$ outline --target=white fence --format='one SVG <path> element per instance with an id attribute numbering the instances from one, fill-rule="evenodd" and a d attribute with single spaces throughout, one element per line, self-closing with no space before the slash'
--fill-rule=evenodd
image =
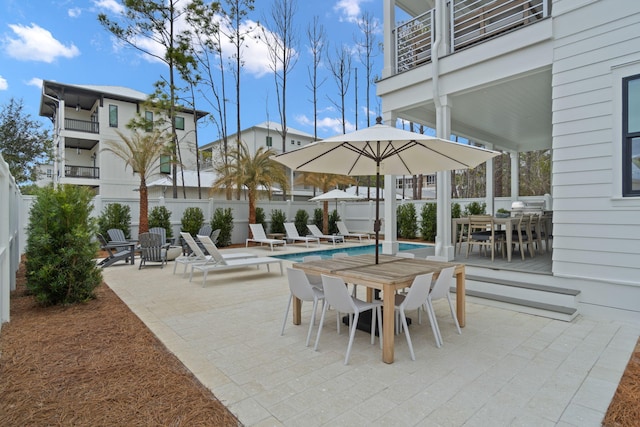
<path id="1" fill-rule="evenodd" d="M 13 178 L 10 173 L 8 166 L 0 153 L 0 324 L 9 321 L 10 309 L 10 291 L 15 289 L 16 283 L 16 274 L 19 263 L 19 256 L 22 251 L 18 240 L 20 236 L 19 229 L 19 214 L 21 203 L 21 197 L 20 192 Z"/>

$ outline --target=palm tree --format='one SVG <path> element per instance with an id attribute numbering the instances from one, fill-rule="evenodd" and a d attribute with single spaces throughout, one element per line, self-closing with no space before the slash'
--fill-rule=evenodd
<path id="1" fill-rule="evenodd" d="M 318 188 L 324 193 L 333 189 L 340 185 L 346 185 L 354 183 L 354 179 L 348 176 L 344 175 L 313 173 L 303 173 L 296 179 L 297 183 L 312 185 L 317 188 Z M 323 233 L 328 235 L 329 227 L 329 220 L 328 218 L 329 214 L 328 201 L 323 201 Z"/>
<path id="2" fill-rule="evenodd" d="M 273 185 L 278 183 L 285 192 L 287 188 L 287 177 L 284 166 L 270 159 L 270 157 L 276 154 L 273 150 L 259 147 L 253 156 L 244 143 L 240 143 L 236 149 L 230 152 L 230 160 L 227 164 L 219 161 L 215 166 L 215 172 L 219 176 L 213 184 L 211 189 L 216 190 L 228 189 L 235 186 L 239 189 L 244 186 L 247 191 L 247 196 L 249 203 L 249 223 L 253 224 L 256 220 L 256 203 L 259 187 L 264 187 L 268 192 L 270 198 Z"/>
<path id="3" fill-rule="evenodd" d="M 160 156 L 164 154 L 169 154 L 169 148 L 166 146 L 167 138 L 164 134 L 157 130 L 141 133 L 136 130 L 132 131 L 131 136 L 128 136 L 117 130 L 116 131 L 122 141 L 107 141 L 107 146 L 104 150 L 109 151 L 125 161 L 125 167 L 130 166 L 134 173 L 138 173 L 140 177 L 139 195 L 140 199 L 139 226 L 139 233 L 148 232 L 148 192 L 146 182 L 147 178 L 156 170 L 160 167 Z"/>

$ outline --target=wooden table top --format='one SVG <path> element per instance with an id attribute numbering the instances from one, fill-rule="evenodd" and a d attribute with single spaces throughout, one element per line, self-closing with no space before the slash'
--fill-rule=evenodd
<path id="1" fill-rule="evenodd" d="M 375 255 L 360 255 L 334 259 L 330 259 L 293 264 L 293 268 L 299 268 L 311 273 L 320 274 L 337 274 L 349 281 L 381 289 L 383 285 L 391 285 L 395 287 L 409 286 L 413 281 L 416 275 L 434 273 L 435 278 L 444 267 L 456 266 L 456 273 L 464 271 L 464 265 L 437 261 L 429 261 L 422 259 L 414 259 L 397 257 L 390 255 L 379 255 L 379 263 L 375 265 Z"/>

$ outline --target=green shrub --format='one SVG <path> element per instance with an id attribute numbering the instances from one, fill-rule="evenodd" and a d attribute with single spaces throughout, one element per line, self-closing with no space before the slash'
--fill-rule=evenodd
<path id="1" fill-rule="evenodd" d="M 211 220 L 211 225 L 213 230 L 219 229 L 221 230 L 216 244 L 217 246 L 222 247 L 229 246 L 231 243 L 231 239 L 233 228 L 233 219 L 232 208 L 217 208 L 214 212 L 213 216 Z"/>
<path id="2" fill-rule="evenodd" d="M 30 212 L 27 231 L 26 266 L 27 288 L 42 305 L 69 304 L 86 301 L 95 297 L 94 290 L 102 281 L 102 275 L 94 260 L 99 247 L 95 239 L 97 228 L 91 217 L 93 192 L 80 186 L 64 185 L 55 190 L 51 186 L 38 191 Z"/>
<path id="3" fill-rule="evenodd" d="M 181 221 L 181 229 L 183 232 L 187 232 L 193 236 L 196 236 L 201 227 L 204 225 L 204 216 L 202 210 L 198 207 L 188 207 L 184 212 Z"/>
<path id="4" fill-rule="evenodd" d="M 107 230 L 114 228 L 119 229 L 123 231 L 128 240 L 131 236 L 130 230 L 131 228 L 131 220 L 130 207 L 127 205 L 123 205 L 119 203 L 113 203 L 105 206 L 98 220 L 98 232 L 108 239 Z"/>
<path id="5" fill-rule="evenodd" d="M 148 219 L 148 224 L 149 228 L 158 227 L 164 228 L 167 232 L 166 237 L 169 239 L 173 237 L 172 232 L 171 221 L 170 223 L 171 212 L 164 206 L 155 206 L 150 212 Z"/>
<path id="6" fill-rule="evenodd" d="M 462 213 L 461 208 L 459 203 L 455 202 L 451 204 L 451 218 L 460 218 Z"/>
<path id="7" fill-rule="evenodd" d="M 323 209 L 321 208 L 315 208 L 314 211 L 313 224 L 314 224 L 321 230 L 323 230 Z"/>
<path id="8" fill-rule="evenodd" d="M 310 233 L 308 231 L 307 225 L 309 221 L 309 216 L 307 212 L 303 209 L 299 209 L 296 213 L 294 221 L 295 226 L 300 236 L 305 236 Z"/>
<path id="9" fill-rule="evenodd" d="M 412 203 L 409 203 L 398 206 L 397 211 L 397 231 L 398 237 L 410 239 L 415 239 L 417 232 L 417 217 L 415 207 Z"/>
<path id="10" fill-rule="evenodd" d="M 486 212 L 486 203 L 483 202 L 481 205 L 479 202 L 474 201 L 465 206 L 464 212 L 464 216 L 475 215 L 484 215 Z"/>
<path id="11" fill-rule="evenodd" d="M 263 227 L 263 229 L 267 230 L 266 217 L 266 215 L 263 208 L 259 207 L 256 207 L 255 210 L 256 210 L 255 215 L 256 213 L 256 222 L 257 224 L 261 224 Z"/>
<path id="12" fill-rule="evenodd" d="M 281 210 L 277 209 L 271 211 L 271 233 L 285 233 L 284 223 L 286 222 L 286 214 Z"/>
<path id="13" fill-rule="evenodd" d="M 339 231 L 337 226 L 337 222 L 341 220 L 337 210 L 333 210 L 329 215 L 329 234 L 338 234 Z"/>
<path id="14" fill-rule="evenodd" d="M 434 242 L 437 232 L 437 205 L 434 203 L 428 203 L 423 206 L 421 210 L 420 233 L 422 239 L 427 241 Z M 459 211 L 459 204 L 458 209 Z"/>

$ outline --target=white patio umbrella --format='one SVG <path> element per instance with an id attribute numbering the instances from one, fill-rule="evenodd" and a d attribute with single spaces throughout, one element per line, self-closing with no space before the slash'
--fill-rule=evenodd
<path id="1" fill-rule="evenodd" d="M 376 188 L 380 189 L 380 175 L 410 175 L 434 173 L 440 171 L 472 168 L 498 155 L 498 152 L 453 142 L 447 140 L 407 131 L 382 124 L 378 117 L 377 124 L 368 128 L 318 141 L 296 150 L 276 155 L 271 158 L 294 170 L 309 172 L 339 174 L 355 176 L 376 174 Z M 374 230 L 376 238 L 375 259 L 378 264 L 378 249 L 380 225 L 379 198 L 376 198 L 376 218 L 374 224 Z"/>
<path id="2" fill-rule="evenodd" d="M 337 201 L 357 200 L 361 200 L 365 197 L 362 196 L 351 194 L 339 189 L 335 189 L 309 199 L 311 201 L 326 201 L 335 200 L 336 206 L 337 211 Z"/>

